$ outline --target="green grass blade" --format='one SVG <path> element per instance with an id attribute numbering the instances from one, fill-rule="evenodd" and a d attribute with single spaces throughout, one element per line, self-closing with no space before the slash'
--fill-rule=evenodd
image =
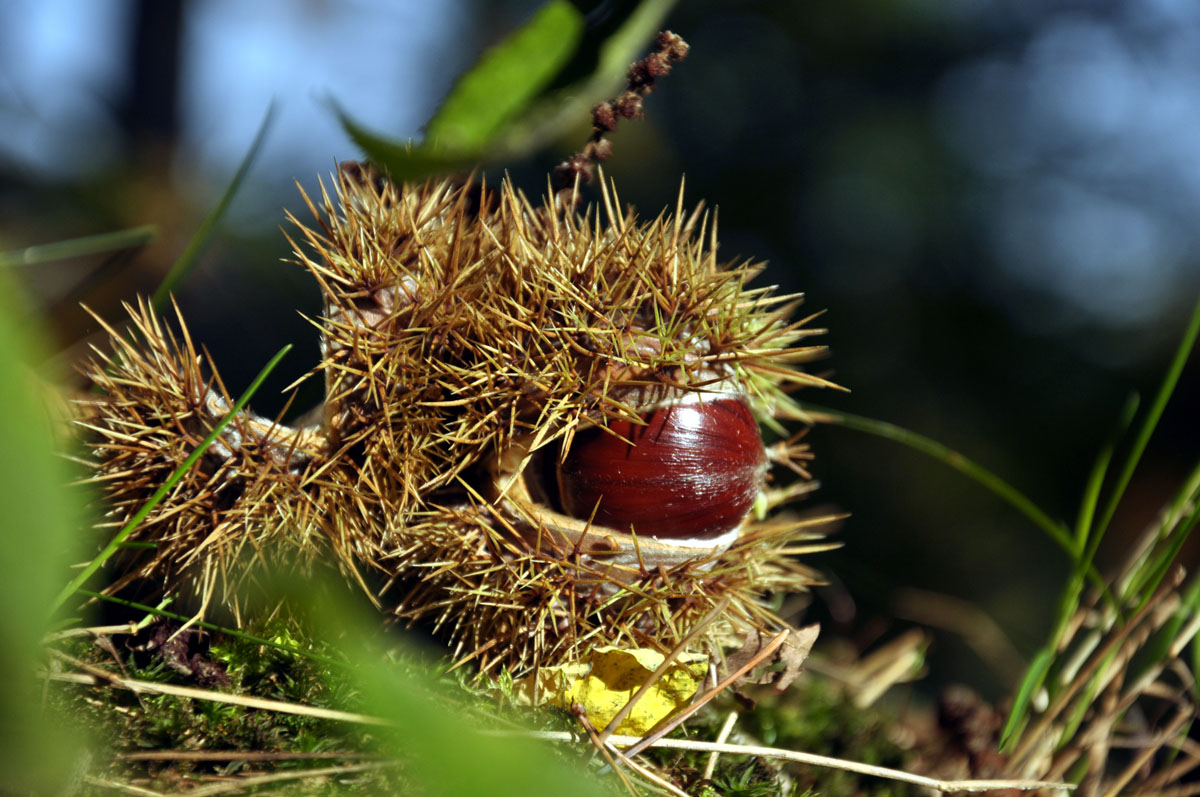
<path id="1" fill-rule="evenodd" d="M 1191 319 L 1155 398 L 1149 409 L 1113 489 L 1100 520 L 1096 526 L 1090 544 L 1093 549 L 1097 547 L 1110 522 L 1159 420 L 1178 382 L 1179 378 L 1200 333 L 1200 298 L 1192 311 Z"/>
<path id="2" fill-rule="evenodd" d="M 275 107 L 272 103 L 268 108 L 251 144 L 220 199 L 204 219 L 153 295 L 151 303 L 155 310 L 162 310 L 172 294 L 190 273 L 209 244 L 217 227 L 240 188 L 245 177 L 258 155 L 275 115 Z"/>
<path id="3" fill-rule="evenodd" d="M 523 110 L 555 77 L 568 61 L 580 42 L 584 28 L 583 14 L 567 0 L 552 0 L 543 5 L 527 23 L 483 55 L 478 62 L 459 79 L 427 126 L 425 139 L 433 146 L 451 152 L 480 152 L 502 126 Z"/>
<path id="4" fill-rule="evenodd" d="M 1030 499 L 1000 477 L 956 451 L 927 437 L 893 424 L 805 403 L 801 405 L 804 414 L 816 422 L 842 426 L 888 439 L 919 451 L 966 475 L 1007 502 L 1041 529 L 1076 562 L 1077 557 L 1074 541 L 1065 524 L 1053 520 Z M 1108 590 L 1096 569 L 1088 567 L 1087 576 L 1098 588 Z"/>
<path id="5" fill-rule="evenodd" d="M 1169 657 L 1173 648 L 1180 644 L 1180 635 L 1186 623 L 1192 620 L 1200 609 L 1200 578 L 1193 578 L 1180 594 L 1180 604 L 1171 617 L 1162 627 L 1155 631 L 1130 664 L 1128 682 L 1135 682 L 1149 669 L 1166 661 Z"/>
<path id="6" fill-rule="evenodd" d="M 233 419 L 243 408 L 283 357 L 290 351 L 292 345 L 288 344 L 277 353 L 258 374 L 250 386 L 238 399 L 234 406 L 216 425 L 186 460 L 177 467 L 153 495 L 109 542 L 105 547 L 59 594 L 53 603 L 55 611 L 68 599 L 117 551 L 125 540 L 161 501 L 189 469 L 193 466 Z"/>
<path id="7" fill-rule="evenodd" d="M 1127 399 L 1122 409 L 1116 429 L 1106 444 L 1098 454 L 1086 485 L 1075 527 L 1075 541 L 1078 548 L 1077 556 L 1082 563 L 1085 550 L 1087 551 L 1096 509 L 1098 505 L 1103 481 L 1106 475 L 1119 439 L 1127 430 L 1132 422 L 1139 404 L 1139 397 L 1135 393 Z M 1089 564 L 1091 559 L 1086 560 Z"/>
<path id="8" fill-rule="evenodd" d="M 1196 511 L 1200 501 L 1200 464 L 1191 473 L 1163 516 L 1159 532 L 1152 548 L 1139 562 L 1134 572 L 1126 579 L 1122 597 L 1129 602 L 1140 595 L 1139 603 L 1146 600 L 1155 590 L 1174 562 L 1180 550 L 1197 523 Z M 1183 512 L 1190 513 L 1185 519 Z"/>
<path id="9" fill-rule="evenodd" d="M 1053 648 L 1042 648 L 1034 658 L 1016 693 L 1013 705 L 1000 736 L 999 750 L 1004 753 L 1016 737 L 1016 734 L 1026 721 L 1033 697 L 1042 686 L 1055 658 Z"/>
<path id="10" fill-rule="evenodd" d="M 346 661 L 342 661 L 294 646 L 277 642 L 250 634 L 238 630 L 199 620 L 194 617 L 168 611 L 163 609 L 82 588 L 75 591 L 81 595 L 144 612 L 148 614 L 178 621 L 197 627 L 297 655 L 329 665 L 342 668 L 350 666 Z"/>
<path id="11" fill-rule="evenodd" d="M 1095 511 L 1098 505 L 1103 482 L 1119 439 L 1131 424 L 1139 403 L 1138 395 L 1134 394 L 1127 399 L 1114 430 L 1109 439 L 1098 454 L 1088 478 L 1076 523 L 1074 541 L 1076 546 L 1074 568 L 1059 598 L 1055 625 L 1051 637 L 1050 648 L 1056 648 L 1068 626 L 1070 619 L 1078 609 L 1087 571 L 1091 567 L 1098 544 L 1099 537 L 1092 534 Z M 1114 607 L 1119 605 L 1114 601 Z"/>
<path id="12" fill-rule="evenodd" d="M 157 236 L 157 227 L 153 225 L 143 225 L 138 227 L 50 243 L 31 246 L 22 249 L 0 252 L 0 268 L 35 265 L 89 255 L 145 246 Z"/>
<path id="13" fill-rule="evenodd" d="M 1198 506 L 1184 523 L 1172 533 L 1163 550 L 1147 563 L 1146 570 L 1147 575 L 1134 594 L 1142 595 L 1138 605 L 1139 610 L 1149 601 L 1175 563 L 1180 551 L 1200 519 L 1200 506 Z"/>
<path id="14" fill-rule="evenodd" d="M 1163 520 L 1163 527 L 1172 528 L 1179 520 L 1185 511 L 1190 511 L 1191 507 L 1200 499 L 1200 464 L 1199 462 L 1186 479 L 1183 486 L 1170 506 Z"/>

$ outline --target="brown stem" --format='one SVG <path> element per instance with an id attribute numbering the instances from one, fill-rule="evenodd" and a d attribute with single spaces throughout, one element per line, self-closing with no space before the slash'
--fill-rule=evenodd
<path id="1" fill-rule="evenodd" d="M 564 203 L 573 202 L 575 188 L 579 182 L 592 183 L 596 166 L 611 156 L 612 146 L 604 134 L 614 131 L 621 119 L 640 118 L 643 114 L 643 98 L 654 90 L 658 79 L 670 73 L 674 63 L 683 60 L 689 52 L 689 45 L 678 35 L 670 31 L 663 31 L 657 36 L 655 51 L 631 65 L 627 74 L 627 87 L 621 94 L 596 106 L 593 110 L 593 133 L 579 151 L 558 165 L 554 170 L 555 184 Z"/>

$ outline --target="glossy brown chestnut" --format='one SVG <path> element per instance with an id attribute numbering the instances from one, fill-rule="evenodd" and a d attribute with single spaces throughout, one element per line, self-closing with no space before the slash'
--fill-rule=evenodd
<path id="1" fill-rule="evenodd" d="M 596 508 L 594 524 L 657 539 L 698 540 L 715 538 L 737 527 L 748 513 L 762 485 L 766 467 L 766 454 L 757 423 L 745 402 L 738 398 L 713 398 L 661 407 L 647 414 L 644 427 L 627 421 L 610 421 L 609 428 L 634 445 L 596 427 L 577 433 L 557 475 L 560 502 L 565 513 L 587 519 Z"/>

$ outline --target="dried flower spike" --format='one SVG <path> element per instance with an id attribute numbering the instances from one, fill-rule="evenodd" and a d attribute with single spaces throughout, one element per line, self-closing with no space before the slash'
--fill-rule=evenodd
<path id="1" fill-rule="evenodd" d="M 379 571 L 388 582 L 379 599 L 403 619 L 429 622 L 452 643 L 455 657 L 517 672 L 576 659 L 598 644 L 669 649 L 722 600 L 730 598 L 723 618 L 705 629 L 704 644 L 715 645 L 735 632 L 780 626 L 763 602 L 767 592 L 802 590 L 815 576 L 795 559 L 825 519 L 765 519 L 768 511 L 809 489 L 804 482 L 776 486 L 770 474 L 773 464 L 804 474 L 807 448 L 792 439 L 765 449 L 757 424 L 790 412 L 789 389 L 829 383 L 796 367 L 823 352 L 803 339 L 822 332 L 788 320 L 799 299 L 746 287 L 758 265 L 717 263 L 715 232 L 700 213 L 663 215 L 646 223 L 620 208 L 615 192 L 606 186 L 601 206 L 581 213 L 553 196 L 535 205 L 505 180 L 497 190 L 469 182 L 395 186 L 358 167 L 342 169 L 334 191 L 306 201 L 318 222 L 297 225 L 296 256 L 321 284 L 326 304 L 320 327 L 326 395 L 319 426 L 294 430 L 247 415 L 222 441 L 217 460 L 160 508 L 139 536 L 161 543 L 135 570 L 172 588 L 197 573 L 224 572 L 248 543 L 264 562 L 332 551 L 350 572 Z M 134 312 L 140 343 L 112 333 L 117 356 L 97 358 L 86 371 L 103 389 L 93 455 L 115 519 L 124 518 L 224 404 L 216 376 L 204 379 L 186 331 L 181 346 L 144 307 Z"/>
<path id="2" fill-rule="evenodd" d="M 554 168 L 554 174 L 558 189 L 563 192 L 571 192 L 579 179 L 591 184 L 596 166 L 611 156 L 612 145 L 605 135 L 616 130 L 619 120 L 640 118 L 643 113 L 643 99 L 657 87 L 657 79 L 669 74 L 674 64 L 686 58 L 690 50 L 689 46 L 679 35 L 669 31 L 661 31 L 656 38 L 656 49 L 644 58 L 630 65 L 627 75 L 627 87 L 621 94 L 596 106 L 592 111 L 593 133 L 581 149 Z"/>

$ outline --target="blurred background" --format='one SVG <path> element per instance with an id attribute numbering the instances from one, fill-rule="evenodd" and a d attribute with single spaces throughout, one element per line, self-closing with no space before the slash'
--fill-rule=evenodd
<path id="1" fill-rule="evenodd" d="M 723 256 L 770 261 L 765 280 L 807 295 L 807 308 L 823 311 L 831 357 L 819 366 L 853 392 L 803 398 L 918 430 L 996 470 L 1054 516 L 1073 521 L 1088 470 L 1133 389 L 1150 401 L 1200 287 L 1200 5 L 1190 0 L 865 0 L 820 4 L 689 0 L 667 19 L 693 51 L 648 100 L 646 120 L 621 126 L 608 167 L 626 200 L 651 216 L 673 201 L 684 173 L 689 199 L 718 206 Z M 153 222 L 160 236 L 146 249 L 106 262 L 85 258 L 23 270 L 22 278 L 49 320 L 66 364 L 98 328 L 77 305 L 81 298 L 109 319 L 135 294 L 151 292 L 225 188 L 272 102 L 278 111 L 261 154 L 200 266 L 177 296 L 196 338 L 210 349 L 232 391 L 238 392 L 282 344 L 298 344 L 255 401 L 266 415 L 283 405 L 279 390 L 318 362 L 315 331 L 296 311 L 319 313 L 317 288 L 289 259 L 284 208 L 302 211 L 295 182 L 312 191 L 337 162 L 358 156 L 331 109 L 334 100 L 364 124 L 395 137 L 415 137 L 463 68 L 532 13 L 538 2 L 386 0 L 0 0 L 0 251 Z M 819 504 L 853 513 L 838 532 L 846 547 L 815 562 L 831 579 L 813 612 L 864 647 L 931 618 L 912 590 L 965 599 L 999 623 L 1024 655 L 1045 639 L 1067 559 L 1032 525 L 980 487 L 931 459 L 855 431 L 825 428 L 812 433 Z M 1103 561 L 1110 563 L 1152 518 L 1197 459 L 1200 367 L 1185 376 L 1110 533 Z M 929 661 L 934 680 L 965 680 L 993 697 L 1011 686 L 952 632 L 940 634 Z M 546 171 L 584 142 L 591 122 L 581 118 L 575 132 L 523 162 L 502 164 L 530 194 L 544 191 Z M 611 2 L 596 4 L 595 19 L 622 10 Z M 104 280 L 86 279 L 103 264 Z"/>

